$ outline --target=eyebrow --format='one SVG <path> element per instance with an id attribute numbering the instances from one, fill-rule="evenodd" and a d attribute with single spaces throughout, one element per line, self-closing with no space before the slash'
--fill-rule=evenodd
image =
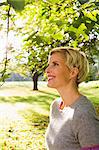
<path id="1" fill-rule="evenodd" d="M 52 61 L 51 64 L 52 63 L 55 64 L 53 63 L 59 64 L 59 61 Z M 50 62 L 48 62 L 48 66 L 50 64 Z"/>
<path id="2" fill-rule="evenodd" d="M 51 63 L 59 63 L 59 61 L 54 61 Z"/>

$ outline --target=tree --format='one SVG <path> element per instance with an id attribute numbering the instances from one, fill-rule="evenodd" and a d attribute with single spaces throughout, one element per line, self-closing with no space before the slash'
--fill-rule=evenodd
<path id="1" fill-rule="evenodd" d="M 26 68 L 21 71 L 24 72 L 28 69 L 31 74 L 32 78 L 33 78 L 35 72 L 43 72 L 47 65 L 47 59 L 49 51 L 54 47 L 59 46 L 65 46 L 80 47 L 87 55 L 91 63 L 94 61 L 93 57 L 94 55 L 98 55 L 97 44 L 99 41 L 98 36 L 99 38 L 99 15 L 98 4 L 99 6 L 98 0 L 70 0 L 72 1 L 68 0 L 67 1 L 63 0 L 40 0 L 36 0 L 32 1 L 26 0 L 26 2 L 25 9 L 21 12 L 21 16 L 17 14 L 16 20 L 19 19 L 23 21 L 24 23 L 25 24 L 17 29 L 17 33 L 20 34 L 20 32 L 24 40 L 23 41 L 23 46 L 21 54 L 16 57 L 20 62 L 23 58 L 27 60 L 27 62 L 20 63 L 22 67 Z"/>
<path id="2" fill-rule="evenodd" d="M 45 68 L 47 63 L 46 62 L 48 54 L 51 48 L 58 46 L 67 46 L 80 47 L 87 55 L 91 63 L 94 61 L 93 56 L 98 54 L 98 51 L 95 44 L 99 42 L 98 38 L 99 34 L 99 18 L 98 1 L 84 0 L 83 1 L 77 0 L 68 1 L 60 0 L 47 0 L 45 1 L 33 1 L 33 3 L 27 3 L 27 4 L 23 12 L 23 16 L 20 16 L 25 18 L 25 25 L 23 29 L 21 30 L 23 34 L 24 40 L 25 38 L 24 43 L 23 50 L 28 52 L 28 65 L 31 71 L 32 70 L 41 70 L 41 65 L 37 65 L 41 62 L 42 66 L 42 68 Z"/>
<path id="3" fill-rule="evenodd" d="M 4 5 L 4 9 L 1 10 L 4 10 L 6 14 L 5 15 L 5 19 L 7 19 L 7 23 L 5 24 L 7 24 L 6 29 L 6 47 L 5 58 L 3 59 L 2 66 L 4 66 L 2 70 L 0 70 L 0 81 L 3 81 L 4 82 L 6 78 L 10 77 L 9 76 L 9 74 L 7 72 L 7 66 L 9 62 L 8 56 L 8 52 L 9 46 L 8 48 L 9 44 L 8 46 L 9 42 L 9 36 L 10 24 L 9 20 L 10 22 L 11 12 L 10 14 L 11 8 L 11 7 L 18 11 L 19 11 L 23 10 L 24 6 L 25 2 L 24 4 L 25 1 L 23 0 L 17 1 L 19 0 L 6 0 L 2 2 L 1 0 L 0 5 L 1 6 L 3 7 Z"/>

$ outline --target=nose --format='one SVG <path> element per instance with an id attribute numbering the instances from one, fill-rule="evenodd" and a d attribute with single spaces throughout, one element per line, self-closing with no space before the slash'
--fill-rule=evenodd
<path id="1" fill-rule="evenodd" d="M 46 73 L 48 73 L 48 66 L 45 70 Z"/>
<path id="2" fill-rule="evenodd" d="M 46 73 L 48 74 L 50 71 L 50 67 L 48 66 L 45 70 Z"/>

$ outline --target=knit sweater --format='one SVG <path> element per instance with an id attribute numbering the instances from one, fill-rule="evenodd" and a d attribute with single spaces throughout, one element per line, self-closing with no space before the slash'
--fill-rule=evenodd
<path id="1" fill-rule="evenodd" d="M 59 109 L 59 105 L 61 102 L 61 98 L 54 100 L 51 106 L 50 113 L 50 121 L 46 134 L 46 141 L 47 149 L 50 150 L 79 150 L 83 147 L 87 147 L 91 145 L 99 145 L 99 121 L 97 117 L 96 116 L 93 105 L 91 103 L 85 96 L 82 96 L 74 102 L 71 106 L 67 107 L 66 107 L 62 110 Z"/>

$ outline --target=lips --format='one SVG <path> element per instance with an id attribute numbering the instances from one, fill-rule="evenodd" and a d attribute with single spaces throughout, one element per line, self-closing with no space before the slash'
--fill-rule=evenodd
<path id="1" fill-rule="evenodd" d="M 54 79 L 56 77 L 52 75 L 48 75 L 48 81 L 50 81 Z"/>

